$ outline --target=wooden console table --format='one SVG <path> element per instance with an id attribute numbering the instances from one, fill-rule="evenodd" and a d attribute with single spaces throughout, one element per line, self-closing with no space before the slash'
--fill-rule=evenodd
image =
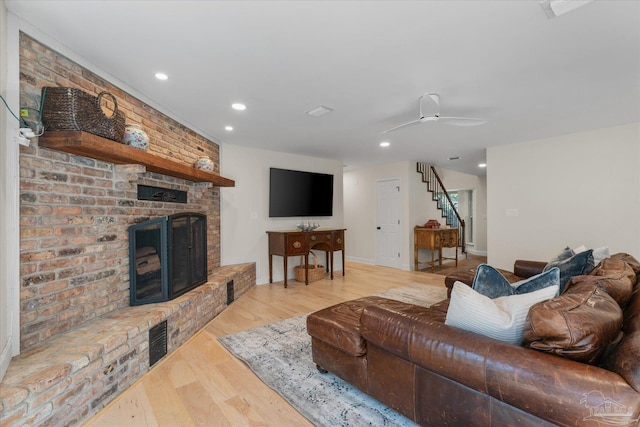
<path id="1" fill-rule="evenodd" d="M 327 264 L 326 268 L 331 274 L 331 278 L 333 281 L 333 252 L 338 251 L 342 251 L 342 274 L 345 275 L 345 270 L 344 233 L 346 229 L 317 229 L 312 231 L 267 231 L 269 242 L 268 248 L 269 258 L 269 282 L 273 283 L 272 272 L 272 260 L 273 255 L 278 255 L 283 257 L 284 270 L 284 287 L 287 288 L 287 269 L 289 256 L 303 256 L 306 270 L 308 267 L 308 254 L 311 249 L 323 250 L 326 254 Z M 308 284 L 308 271 L 305 271 L 305 284 Z"/>
<path id="2" fill-rule="evenodd" d="M 427 264 L 431 266 L 431 271 L 434 271 L 436 262 L 442 266 L 442 259 L 450 259 L 455 260 L 456 268 L 458 264 L 458 228 L 444 229 L 438 229 L 416 226 L 414 229 L 414 269 L 418 271 L 419 264 Z M 419 249 L 429 249 L 431 252 L 431 261 L 419 262 Z M 443 257 L 442 252 L 442 247 L 455 247 L 455 258 L 449 257 Z M 434 257 L 436 250 L 439 254 L 438 259 Z"/>

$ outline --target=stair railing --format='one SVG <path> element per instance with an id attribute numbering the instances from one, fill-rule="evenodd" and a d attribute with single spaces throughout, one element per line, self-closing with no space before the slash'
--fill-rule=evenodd
<path id="1" fill-rule="evenodd" d="M 417 162 L 417 172 L 422 173 L 422 181 L 427 184 L 427 190 L 432 193 L 432 200 L 437 202 L 437 208 L 441 211 L 441 215 L 445 220 L 447 225 L 454 228 L 458 228 L 458 246 L 462 248 L 462 253 L 466 253 L 465 236 L 465 222 L 460 216 L 437 172 L 434 167 L 425 163 Z"/>

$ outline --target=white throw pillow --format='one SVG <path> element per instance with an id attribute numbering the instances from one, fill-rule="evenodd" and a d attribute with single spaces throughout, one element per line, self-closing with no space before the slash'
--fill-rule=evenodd
<path id="1" fill-rule="evenodd" d="M 603 260 L 610 257 L 610 254 L 609 247 L 606 246 L 604 247 L 597 248 L 593 250 L 592 255 L 594 259 L 594 265 L 597 265 L 596 266 Z"/>
<path id="2" fill-rule="evenodd" d="M 586 251 L 587 249 L 585 245 L 581 245 L 581 246 L 574 248 L 573 251 L 577 254 Z"/>
<path id="3" fill-rule="evenodd" d="M 603 247 L 593 249 L 592 254 L 594 261 L 594 265 L 598 265 L 602 260 L 610 257 L 610 251 L 608 245 Z M 577 254 L 586 251 L 587 249 L 585 245 L 582 245 L 572 250 Z"/>
<path id="4" fill-rule="evenodd" d="M 559 289 L 558 285 L 551 286 L 529 293 L 508 296 L 491 299 L 475 291 L 470 287 L 460 282 L 455 282 L 452 291 L 449 306 L 446 317 L 445 324 L 463 329 L 509 343 L 520 345 L 522 341 L 524 328 L 529 308 L 536 303 L 553 298 L 558 295 Z"/>

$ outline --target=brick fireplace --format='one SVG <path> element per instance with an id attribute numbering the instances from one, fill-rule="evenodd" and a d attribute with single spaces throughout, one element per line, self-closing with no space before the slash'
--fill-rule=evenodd
<path id="1" fill-rule="evenodd" d="M 158 217 L 187 212 L 198 212 L 207 215 L 208 271 L 220 266 L 220 207 L 219 188 L 152 173 L 137 165 L 117 165 L 40 147 L 33 142 L 29 148 L 21 148 L 20 162 L 21 178 L 21 349 L 24 350 L 41 341 L 96 317 L 129 305 L 128 227 Z M 95 95 L 104 89 L 115 95 L 128 123 L 141 123 L 150 138 L 149 152 L 191 165 L 200 155 L 207 155 L 214 161 L 215 173 L 219 172 L 219 150 L 217 144 L 197 134 L 26 35 L 22 33 L 20 43 L 21 106 L 39 109 L 41 88 L 45 86 L 62 86 L 77 87 Z M 161 201 L 138 201 L 137 184 L 181 190 L 187 193 L 187 203 L 173 203 Z"/>
<path id="2" fill-rule="evenodd" d="M 208 183 L 199 183 L 147 171 L 140 164 L 120 165 L 46 148 L 35 139 L 29 147 L 20 147 L 20 254 L 21 274 L 20 311 L 21 355 L 13 359 L 2 384 L 3 413 L 0 422 L 4 425 L 41 424 L 75 424 L 95 413 L 148 369 L 148 330 L 167 320 L 169 353 L 181 344 L 228 305 L 228 284 L 236 298 L 255 285 L 255 264 L 220 267 L 220 189 Z M 41 88 L 45 86 L 77 87 L 95 95 L 105 89 L 117 97 L 119 108 L 125 112 L 127 123 L 141 124 L 150 137 L 149 153 L 190 165 L 200 156 L 207 155 L 214 161 L 214 174 L 219 172 L 219 145 L 189 129 L 25 34 L 20 35 L 20 106 L 30 108 L 31 115 L 39 108 Z M 129 261 L 128 230 L 130 226 L 159 217 L 187 213 L 206 214 L 206 245 L 208 282 L 170 302 L 137 307 L 129 307 Z M 162 200 L 138 200 L 138 186 L 177 190 L 186 194 L 186 204 Z"/>

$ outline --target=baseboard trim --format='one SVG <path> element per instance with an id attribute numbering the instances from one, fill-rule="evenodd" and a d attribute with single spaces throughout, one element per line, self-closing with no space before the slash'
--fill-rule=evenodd
<path id="1" fill-rule="evenodd" d="M 350 261 L 362 263 L 372 265 L 376 265 L 375 260 L 371 259 L 361 258 L 357 257 L 353 257 L 345 256 L 345 260 Z"/>
<path id="2" fill-rule="evenodd" d="M 487 256 L 487 252 L 485 251 L 480 251 L 467 247 L 466 250 L 467 253 L 472 255 L 483 256 Z"/>

